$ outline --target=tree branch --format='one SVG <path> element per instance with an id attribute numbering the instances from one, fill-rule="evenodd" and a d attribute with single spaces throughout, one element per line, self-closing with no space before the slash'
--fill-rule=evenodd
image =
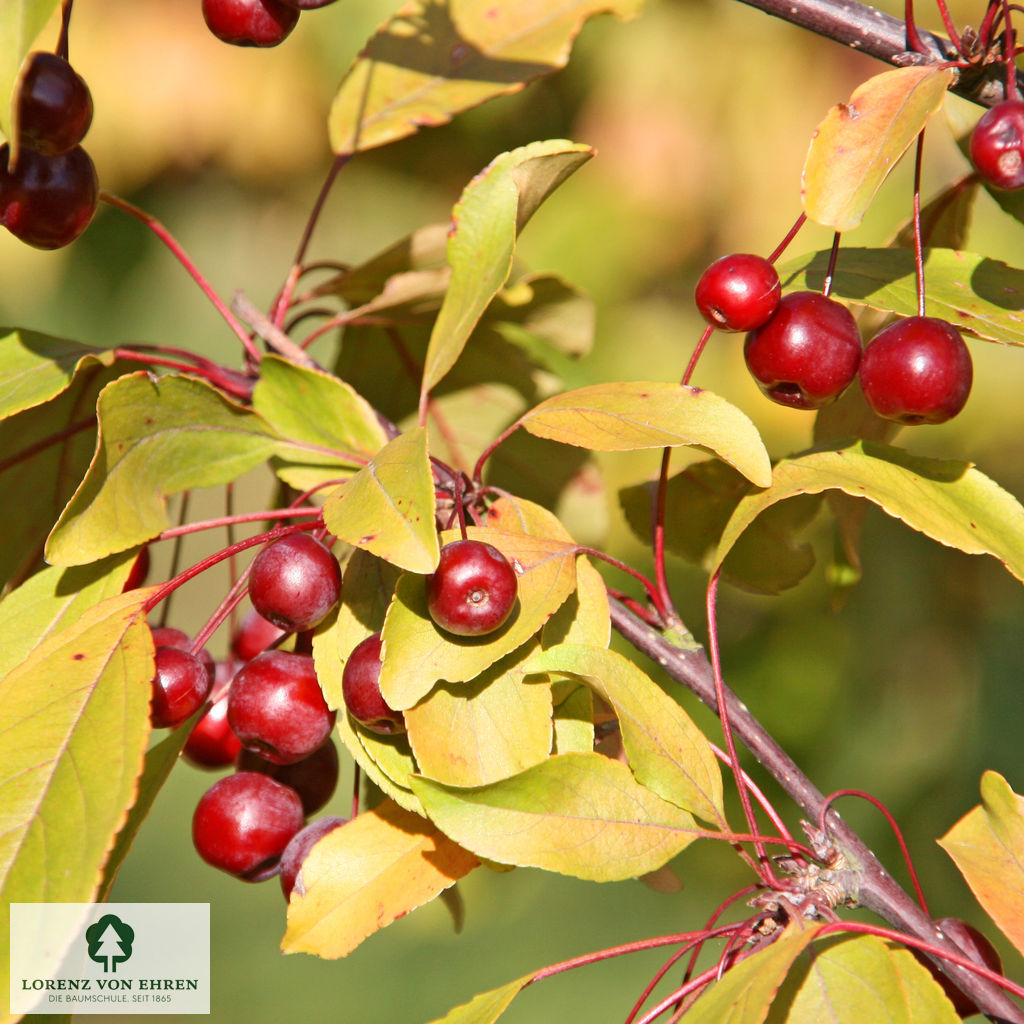
<path id="1" fill-rule="evenodd" d="M 859 879 L 858 902 L 900 930 L 970 958 L 971 954 L 948 939 L 886 870 L 876 856 L 835 810 L 829 809 L 826 820 L 832 838 Z M 617 600 L 610 601 L 613 627 L 634 647 L 660 665 L 671 678 L 685 686 L 717 714 L 714 678 L 710 663 L 703 649 L 683 649 L 676 647 Z M 736 736 L 813 822 L 818 820 L 824 804 L 824 796 L 729 688 L 724 689 L 731 725 Z M 1000 1020 L 1024 1024 L 1024 1014 L 999 987 L 973 973 L 938 960 L 937 965 L 986 1013 Z"/>

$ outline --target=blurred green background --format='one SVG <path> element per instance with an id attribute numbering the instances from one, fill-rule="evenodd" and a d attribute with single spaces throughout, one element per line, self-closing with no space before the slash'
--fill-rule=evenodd
<path id="1" fill-rule="evenodd" d="M 691 302 L 694 282 L 711 259 L 734 250 L 769 253 L 799 214 L 799 175 L 811 132 L 830 106 L 883 66 L 729 0 L 650 0 L 642 17 L 626 24 L 604 17 L 585 26 L 567 70 L 411 139 L 362 156 L 343 171 L 315 237 L 311 256 L 357 263 L 423 223 L 445 221 L 464 184 L 496 154 L 535 139 L 565 137 L 595 145 L 598 156 L 556 193 L 523 234 L 519 254 L 533 270 L 556 272 L 589 291 L 597 306 L 597 333 L 590 366 L 595 379 L 678 379 L 702 327 Z M 997 562 L 941 548 L 872 509 L 863 534 L 864 580 L 836 613 L 820 568 L 797 590 L 770 600 L 723 590 L 719 611 L 726 678 L 823 790 L 859 786 L 885 801 L 906 830 L 934 914 L 962 914 L 993 933 L 935 840 L 975 804 L 981 770 L 994 767 L 1024 790 L 1021 756 L 1024 594 Z M 380 0 L 346 0 L 303 16 L 294 35 L 275 51 L 237 50 L 208 35 L 196 0 L 78 0 L 71 39 L 71 58 L 92 87 L 97 115 L 87 143 L 104 185 L 164 220 L 223 297 L 239 287 L 264 308 L 280 284 L 329 161 L 324 118 L 331 96 L 354 55 L 394 5 Z M 191 848 L 191 810 L 212 777 L 181 764 L 143 828 L 112 895 L 119 901 L 209 901 L 213 925 L 213 1019 L 220 1024 L 287 1021 L 415 1024 L 543 964 L 639 938 L 701 927 L 714 906 L 750 878 L 721 848 L 698 844 L 675 862 L 683 891 L 663 896 L 639 883 L 593 885 L 522 869 L 500 875 L 481 869 L 461 883 L 467 923 L 459 936 L 440 902 L 407 916 L 337 963 L 278 953 L 285 908 L 277 883 L 247 886 L 204 866 Z M 103 208 L 86 234 L 65 252 L 39 253 L 0 236 L 0 320 L 102 345 L 136 341 L 186 346 L 236 364 L 235 340 L 169 253 L 133 220 Z M 972 460 L 1014 494 L 1024 497 L 1024 358 L 1011 349 L 972 341 L 977 370 L 973 398 L 955 423 L 905 432 L 898 442 L 918 452 Z M 503 1021 L 621 1021 L 665 954 L 652 953 L 589 967 L 530 989 L 515 1001 Z M 741 338 L 715 336 L 694 380 L 747 410 L 777 455 L 809 444 L 811 419 L 763 400 L 742 367 Z M 657 454 L 600 458 L 605 493 L 587 511 L 573 510 L 571 528 L 647 570 L 647 555 L 625 528 L 615 492 L 657 473 Z M 882 244 L 911 213 L 910 173 L 901 166 L 848 244 Z M 1023 266 L 1022 231 L 983 196 L 976 209 L 971 248 Z M 968 170 L 940 121 L 927 139 L 924 198 Z M 217 605 L 225 581 L 213 577 L 175 604 L 173 622 L 194 632 Z M 842 810 L 902 879 L 894 842 L 877 812 L 847 801 Z M 687 623 L 703 638 L 703 574 L 674 562 L 673 585 Z M 236 507 L 261 507 L 270 491 L 269 477 L 256 473 L 240 486 Z M 793 243 L 792 255 L 829 245 L 830 234 L 810 227 Z M 190 515 L 218 514 L 221 498 L 197 494 Z M 959 24 L 978 22 L 982 4 L 952 3 Z M 327 812 L 347 814 L 348 769 Z M 833 542 L 827 522 L 809 532 L 823 556 Z M 679 698 L 717 740 L 717 725 L 682 693 Z M 795 832 L 799 818 L 782 799 L 778 805 Z M 156 552 L 154 578 L 167 569 L 167 552 Z M 197 541 L 183 556 L 192 562 L 207 550 Z M 1021 966 L 1001 943 L 1011 973 Z"/>

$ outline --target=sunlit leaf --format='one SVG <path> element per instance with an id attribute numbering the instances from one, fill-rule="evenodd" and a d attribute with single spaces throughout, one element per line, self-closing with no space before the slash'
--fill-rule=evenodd
<path id="1" fill-rule="evenodd" d="M 453 210 L 446 257 L 452 269 L 451 279 L 431 334 L 424 365 L 421 392 L 427 395 L 454 365 L 486 307 L 506 281 L 511 270 L 516 236 L 546 197 L 594 154 L 590 147 L 562 140 L 532 143 L 498 157 L 469 183 Z"/>
<path id="2" fill-rule="evenodd" d="M 455 1007 L 442 1018 L 438 1018 L 430 1024 L 489 1024 L 498 1019 L 514 998 L 533 978 L 535 974 L 529 974 L 499 987 L 476 995 L 468 1003 Z"/>
<path id="3" fill-rule="evenodd" d="M 370 935 L 432 899 L 478 865 L 478 859 L 459 846 L 424 819 L 387 801 L 329 833 L 316 844 L 302 865 L 303 892 L 294 891 L 289 903 L 287 931 L 280 945 L 284 953 L 305 952 L 326 958 L 344 957 Z"/>
<path id="4" fill-rule="evenodd" d="M 568 542 L 493 529 L 469 528 L 468 537 L 490 543 L 504 554 L 517 570 L 519 595 L 511 617 L 498 631 L 478 637 L 455 637 L 434 624 L 427 609 L 424 577 L 408 573 L 400 579 L 383 628 L 383 667 L 379 684 L 389 706 L 404 710 L 419 702 L 440 679 L 456 684 L 470 680 L 533 637 L 575 588 L 576 545 Z"/>
<path id="5" fill-rule="evenodd" d="M 749 481 L 731 467 L 717 460 L 692 464 L 669 479 L 665 495 L 664 537 L 666 550 L 706 568 L 716 550 L 724 528 L 740 500 L 752 490 Z M 723 566 L 722 577 L 732 584 L 757 593 L 778 593 L 799 583 L 813 568 L 815 561 L 813 547 L 796 539 L 820 509 L 821 499 L 813 495 L 773 507 L 759 516 L 737 542 Z M 652 500 L 656 483 L 645 483 L 620 491 L 620 502 L 633 532 L 647 545 L 652 539 Z"/>
<path id="6" fill-rule="evenodd" d="M 1015 498 L 966 462 L 918 457 L 898 448 L 862 441 L 845 448 L 816 450 L 778 462 L 771 487 L 742 498 L 724 531 L 713 563 L 719 566 L 748 525 L 769 506 L 798 494 L 812 494 L 833 488 L 873 502 L 890 515 L 943 544 L 971 554 L 989 554 L 1000 560 L 1013 575 L 1024 580 L 1024 510 Z"/>
<path id="7" fill-rule="evenodd" d="M 346 383 L 327 373 L 299 365 L 269 354 L 260 362 L 260 378 L 253 393 L 253 408 L 281 435 L 294 442 L 302 442 L 302 448 L 291 446 L 273 461 L 278 474 L 293 486 L 310 486 L 311 478 L 345 475 L 363 466 L 389 440 L 370 405 Z"/>
<path id="8" fill-rule="evenodd" d="M 414 573 L 429 573 L 437 566 L 439 548 L 434 519 L 434 483 L 428 456 L 426 431 L 422 428 L 413 428 L 391 441 L 377 453 L 369 463 L 329 497 L 324 507 L 324 516 L 327 527 L 342 540 Z"/>
<path id="9" fill-rule="evenodd" d="M 729 970 L 703 993 L 685 1015 L 686 1024 L 761 1024 L 768 1014 L 772 1001 L 798 955 L 808 946 L 821 926 L 796 925 L 766 948 L 746 957 Z"/>
<path id="10" fill-rule="evenodd" d="M 41 31 L 58 6 L 58 0 L 5 0 L 0 6 L 0 131 L 10 139 L 12 94 L 21 64 Z"/>
<path id="11" fill-rule="evenodd" d="M 796 960 L 768 1018 L 768 1024 L 858 1024 L 871 1020 L 884 1020 L 894 1024 L 956 1024 L 959 1019 L 950 1002 L 930 973 L 906 948 L 895 946 L 869 934 L 854 937 L 828 938 L 803 951 Z"/>
<path id="12" fill-rule="evenodd" d="M 438 683 L 424 700 L 404 712 L 408 737 L 421 774 L 454 787 L 482 785 L 512 776 L 545 759 L 552 752 L 552 688 L 542 682 L 524 683 L 525 662 L 531 651 L 524 648 L 506 657 L 465 684 Z"/>
<path id="13" fill-rule="evenodd" d="M 979 254 L 943 249 L 925 249 L 926 314 L 950 321 L 963 331 L 989 341 L 1018 345 L 1024 344 L 1024 271 Z M 842 247 L 832 282 L 831 297 L 903 316 L 917 315 L 918 307 L 914 254 L 911 250 L 887 248 L 875 249 Z M 779 267 L 784 290 L 820 290 L 827 272 L 829 251 L 821 251 Z"/>
<path id="14" fill-rule="evenodd" d="M 628 658 L 611 650 L 581 645 L 565 644 L 539 653 L 530 660 L 528 668 L 532 671 L 570 675 L 585 681 L 616 713 L 630 767 L 640 783 L 657 794 L 703 819 L 725 826 L 721 776 L 716 758 L 707 740 L 683 709 Z"/>
<path id="15" fill-rule="evenodd" d="M 0 894 L 6 915 L 12 902 L 89 902 L 96 895 L 105 861 L 134 797 L 150 728 L 149 715 L 154 647 L 141 610 L 152 590 L 133 590 L 92 607 L 66 628 L 50 635 L 20 664 L 0 679 Z M 7 962 L 9 929 L 5 922 L 0 929 L 0 947 Z"/>
<path id="16" fill-rule="evenodd" d="M 573 40 L 589 16 L 608 11 L 625 18 L 638 12 L 641 0 L 540 0 L 498 5 L 481 0 L 411 0 L 371 38 L 341 84 L 329 114 L 330 141 L 335 154 L 343 155 L 386 144 L 414 133 L 421 127 L 445 124 L 458 113 L 502 94 L 518 91 L 528 81 L 565 66 Z"/>
<path id="17" fill-rule="evenodd" d="M 840 232 L 857 227 L 881 184 L 932 116 L 940 107 L 955 74 L 952 69 L 916 66 L 886 71 L 871 78 L 856 88 L 848 103 L 837 104 L 817 127 L 806 158 L 802 182 L 802 198 L 805 211 L 810 219 Z"/>
<path id="18" fill-rule="evenodd" d="M 693 841 L 696 826 L 692 816 L 638 784 L 627 766 L 596 753 L 571 753 L 554 756 L 516 776 L 490 785 L 470 788 L 449 787 L 420 777 L 411 782 L 432 820 L 457 842 L 483 857 L 502 863 L 537 867 L 595 881 L 609 881 L 635 877 L 661 866 Z"/>
<path id="19" fill-rule="evenodd" d="M 742 411 L 711 392 L 687 386 L 663 382 L 648 381 L 592 385 L 563 393 L 540 403 L 521 417 L 521 425 L 532 434 L 567 444 L 603 451 L 625 451 L 670 446 L 689 445 L 709 449 L 759 486 L 767 486 L 772 476 L 768 454 L 754 424 Z"/>
<path id="20" fill-rule="evenodd" d="M 574 593 L 545 624 L 542 631 L 542 646 L 548 648 L 561 644 L 586 644 L 593 647 L 608 647 L 611 635 L 610 609 L 607 588 L 601 575 L 584 555 L 577 558 L 577 587 Z"/>
<path id="21" fill-rule="evenodd" d="M 986 771 L 981 780 L 982 804 L 967 814 L 940 839 L 939 843 L 954 861 L 981 905 L 1019 951 L 1024 954 L 1024 798 L 1014 793 L 1003 777 L 992 771 Z"/>
<path id="22" fill-rule="evenodd" d="M 267 459 L 276 450 L 277 436 L 259 415 L 234 403 L 202 380 L 184 376 L 155 377 L 143 372 L 127 375 L 105 387 L 99 397 L 100 436 L 88 473 L 50 534 L 46 547 L 48 561 L 62 565 L 82 564 L 149 540 L 168 527 L 166 496 L 191 488 L 228 482 Z"/>

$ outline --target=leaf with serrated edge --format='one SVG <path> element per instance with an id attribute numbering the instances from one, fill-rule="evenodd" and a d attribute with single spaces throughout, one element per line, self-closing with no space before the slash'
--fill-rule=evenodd
<path id="1" fill-rule="evenodd" d="M 580 645 L 565 644 L 534 655 L 527 667 L 529 671 L 566 674 L 584 681 L 615 710 L 621 727 L 623 742 L 630 766 L 639 782 L 663 798 L 720 827 L 725 826 L 721 776 L 716 758 L 707 740 L 682 708 L 630 660 L 612 650 Z"/>
<path id="2" fill-rule="evenodd" d="M 142 609 L 153 588 L 119 594 L 86 611 L 72 625 L 50 636 L 0 681 L 0 890 L 6 915 L 12 902 L 90 902 L 97 892 L 104 863 L 134 798 L 148 738 L 153 647 Z M 9 953 L 9 927 L 0 924 L 0 948 L 5 962 Z"/>
<path id="3" fill-rule="evenodd" d="M 543 682 L 524 684 L 525 661 L 533 650 L 526 648 L 514 652 L 465 684 L 437 684 L 425 699 L 404 712 L 409 741 L 421 774 L 454 787 L 482 785 L 506 778 L 544 760 L 550 754 L 552 742 L 552 689 Z"/>
<path id="4" fill-rule="evenodd" d="M 1024 271 L 976 253 L 934 248 L 924 250 L 924 271 L 927 284 L 925 314 L 944 319 L 963 331 L 988 341 L 1017 345 L 1024 345 Z M 913 250 L 901 249 L 844 248 L 832 279 L 831 297 L 900 316 L 911 316 L 919 313 Z M 784 290 L 820 290 L 827 274 L 829 251 L 821 251 L 779 267 Z"/>
<path id="5" fill-rule="evenodd" d="M 424 819 L 387 801 L 329 833 L 315 845 L 301 867 L 302 892 L 297 886 L 289 902 L 287 930 L 280 947 L 284 953 L 305 952 L 326 958 L 344 957 L 370 935 L 432 899 L 478 865 L 478 858 L 459 846 Z"/>
<path id="6" fill-rule="evenodd" d="M 982 804 L 963 817 L 938 842 L 957 865 L 978 901 L 1020 953 L 1024 954 L 1024 798 L 1014 793 L 1003 777 L 994 771 L 986 771 L 981 780 Z"/>
<path id="7" fill-rule="evenodd" d="M 60 565 L 79 565 L 148 541 L 170 525 L 166 509 L 166 497 L 186 489 L 229 482 L 267 459 L 277 449 L 278 437 L 259 415 L 226 399 L 223 394 L 201 380 L 183 376 L 153 377 L 143 371 L 119 378 L 101 391 L 98 405 L 100 429 L 96 452 L 87 474 L 47 540 L 47 560 Z"/>
<path id="8" fill-rule="evenodd" d="M 404 5 L 368 42 L 340 86 L 329 113 L 330 141 L 335 154 L 344 155 L 390 143 L 415 133 L 421 127 L 447 124 L 456 114 L 501 95 L 521 90 L 526 82 L 565 66 L 572 43 L 587 18 L 608 11 L 625 18 L 638 12 L 642 0 L 527 0 L 513 4 L 495 4 L 486 0 L 415 0 Z"/>
<path id="9" fill-rule="evenodd" d="M 909 67 L 882 72 L 858 86 L 847 103 L 837 104 L 817 127 L 808 151 L 802 178 L 802 199 L 805 212 L 811 220 L 841 232 L 858 226 L 879 187 L 931 117 L 940 107 L 955 73 L 951 68 Z"/>
<path id="10" fill-rule="evenodd" d="M 469 538 L 492 544 L 514 565 L 518 579 L 518 598 L 510 619 L 496 631 L 479 637 L 457 637 L 447 633 L 433 622 L 427 608 L 425 579 L 410 572 L 400 578 L 383 627 L 383 665 L 379 684 L 386 701 L 393 708 L 404 710 L 419 702 L 440 679 L 454 684 L 471 680 L 500 659 L 528 641 L 576 588 L 576 546 L 571 542 L 472 526 L 468 531 Z M 457 533 L 449 532 L 441 540 L 456 540 Z"/>
<path id="11" fill-rule="evenodd" d="M 345 484 L 332 493 L 324 505 L 324 519 L 329 530 L 347 543 L 375 554 L 393 564 L 415 573 L 429 573 L 437 566 L 439 549 L 434 519 L 434 487 L 427 449 L 427 433 L 422 427 L 416 427 L 392 440 L 376 454 L 370 462 Z"/>
<path id="12" fill-rule="evenodd" d="M 1024 509 L 1015 498 L 966 462 L 918 457 L 898 448 L 864 441 L 839 449 L 819 449 L 778 462 L 771 487 L 743 498 L 725 528 L 713 564 L 719 566 L 744 530 L 764 509 L 791 496 L 835 489 L 873 502 L 890 515 L 943 544 L 971 554 L 989 554 L 1000 560 L 1015 577 L 1024 580 Z"/>
<path id="13" fill-rule="evenodd" d="M 765 1019 L 778 990 L 784 981 L 795 959 L 809 944 L 820 929 L 821 925 L 805 926 L 798 922 L 788 928 L 786 933 L 767 947 L 743 959 L 705 990 L 685 1015 L 686 1024 L 761 1024 Z"/>
<path id="14" fill-rule="evenodd" d="M 452 272 L 450 283 L 432 330 L 425 360 L 421 388 L 422 395 L 427 395 L 454 365 L 486 307 L 506 281 L 511 270 L 516 236 L 543 200 L 594 153 L 591 148 L 564 140 L 536 142 L 499 156 L 467 186 L 453 211 L 446 256 Z"/>
<path id="15" fill-rule="evenodd" d="M 13 92 L 22 62 L 58 5 L 58 0 L 5 0 L 0 6 L 0 130 L 7 138 L 11 138 Z"/>
<path id="16" fill-rule="evenodd" d="M 22 329 L 8 329 L 0 333 L 0 420 L 48 401 L 66 389 L 80 368 L 89 363 L 109 365 L 114 361 L 113 353 L 73 341 Z"/>
<path id="17" fill-rule="evenodd" d="M 659 868 L 697 838 L 697 825 L 689 814 L 637 783 L 628 766 L 596 753 L 568 753 L 552 757 L 518 775 L 490 785 L 470 788 L 450 787 L 416 776 L 411 783 L 431 818 L 447 835 L 482 857 L 502 863 L 537 867 L 593 881 L 612 881 L 634 877 Z"/>
<path id="18" fill-rule="evenodd" d="M 959 1018 L 942 989 L 927 970 L 906 948 L 893 945 L 870 934 L 851 937 L 831 937 L 814 944 L 797 958 L 768 1018 L 768 1024 L 861 1024 L 865 1021 L 883 1020 L 892 1024 L 958 1024 Z"/>
<path id="19" fill-rule="evenodd" d="M 600 451 L 624 451 L 686 445 L 709 449 L 761 488 L 771 483 L 771 460 L 755 426 L 746 414 L 714 393 L 697 388 L 665 382 L 642 381 L 591 385 L 562 393 L 542 402 L 521 417 L 519 423 L 531 434 L 559 442 Z"/>

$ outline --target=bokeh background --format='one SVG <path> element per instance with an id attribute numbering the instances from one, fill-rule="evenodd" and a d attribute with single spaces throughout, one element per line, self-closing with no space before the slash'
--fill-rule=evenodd
<path id="1" fill-rule="evenodd" d="M 604 16 L 585 26 L 567 70 L 403 142 L 360 156 L 345 169 L 323 215 L 311 256 L 357 263 L 422 224 L 445 220 L 465 183 L 498 153 L 536 139 L 565 137 L 595 145 L 599 154 L 551 198 L 523 234 L 518 254 L 531 269 L 557 272 L 594 298 L 598 325 L 589 369 L 596 380 L 678 379 L 701 329 L 691 292 L 706 263 L 729 251 L 770 252 L 799 213 L 799 176 L 810 135 L 829 107 L 883 66 L 729 0 L 649 0 L 642 16 L 626 24 Z M 820 567 L 796 590 L 772 599 L 724 590 L 719 607 L 726 678 L 824 791 L 859 786 L 883 800 L 904 826 L 934 914 L 960 914 L 993 933 L 935 840 L 976 803 L 980 772 L 994 767 L 1021 791 L 1023 591 L 997 562 L 941 548 L 873 509 L 863 532 L 864 579 L 838 611 Z M 105 188 L 124 196 L 165 222 L 223 297 L 240 288 L 265 307 L 282 280 L 329 162 L 325 118 L 330 99 L 354 55 L 394 5 L 388 0 L 346 0 L 303 16 L 294 35 L 274 51 L 234 50 L 208 35 L 197 0 L 77 0 L 71 40 L 71 59 L 92 87 L 97 115 L 87 142 Z M 717 903 L 750 879 L 733 858 L 712 844 L 696 845 L 674 863 L 684 888 L 668 896 L 637 883 L 594 885 L 523 869 L 501 875 L 480 869 L 460 884 L 467 915 L 460 935 L 440 902 L 410 914 L 337 963 L 278 953 L 285 907 L 277 884 L 246 886 L 203 865 L 190 845 L 190 813 L 212 777 L 182 763 L 162 793 L 117 881 L 114 900 L 210 902 L 213 928 L 214 1021 L 220 1024 L 278 1023 L 415 1024 L 536 967 L 616 943 L 700 927 Z M 0 236 L 0 320 L 101 345 L 141 341 L 189 347 L 235 364 L 235 340 L 185 273 L 137 222 L 103 208 L 86 234 L 65 252 L 38 253 Z M 947 425 L 904 432 L 899 442 L 918 452 L 971 460 L 1018 497 L 1024 497 L 1024 354 L 975 341 L 975 393 L 961 417 Z M 586 968 L 526 990 L 503 1017 L 510 1022 L 621 1021 L 663 957 L 655 952 Z M 762 399 L 743 368 L 740 338 L 715 337 L 695 380 L 746 409 L 779 455 L 810 444 L 811 420 Z M 656 473 L 657 454 L 599 458 L 603 489 L 584 510 L 574 507 L 572 527 L 646 570 L 648 557 L 626 528 L 615 493 Z M 848 244 L 884 244 L 911 211 L 910 169 L 900 167 Z M 1015 265 L 1024 265 L 1023 230 L 980 197 L 969 246 Z M 940 119 L 927 135 L 924 198 L 968 170 Z M 906 877 L 885 824 L 872 809 L 847 802 L 843 811 L 902 879 Z M 689 626 L 703 638 L 703 573 L 673 562 L 673 586 Z M 194 632 L 216 605 L 225 581 L 211 577 L 173 607 L 173 622 Z M 237 507 L 261 507 L 270 489 L 269 477 L 255 473 L 238 488 Z M 808 227 L 791 247 L 793 255 L 829 245 L 829 234 Z M 978 23 L 982 3 L 952 2 L 958 24 Z M 221 497 L 197 494 L 190 515 L 219 513 Z M 833 537 L 822 519 L 807 534 L 826 557 Z M 347 768 L 329 813 L 347 813 L 350 774 Z M 718 727 L 691 698 L 678 697 L 716 739 Z M 184 549 L 191 562 L 222 541 L 209 539 Z M 156 551 L 154 578 L 169 567 L 167 552 Z M 778 804 L 794 831 L 799 817 L 783 799 Z M 1011 972 L 1021 965 L 1001 942 Z"/>

